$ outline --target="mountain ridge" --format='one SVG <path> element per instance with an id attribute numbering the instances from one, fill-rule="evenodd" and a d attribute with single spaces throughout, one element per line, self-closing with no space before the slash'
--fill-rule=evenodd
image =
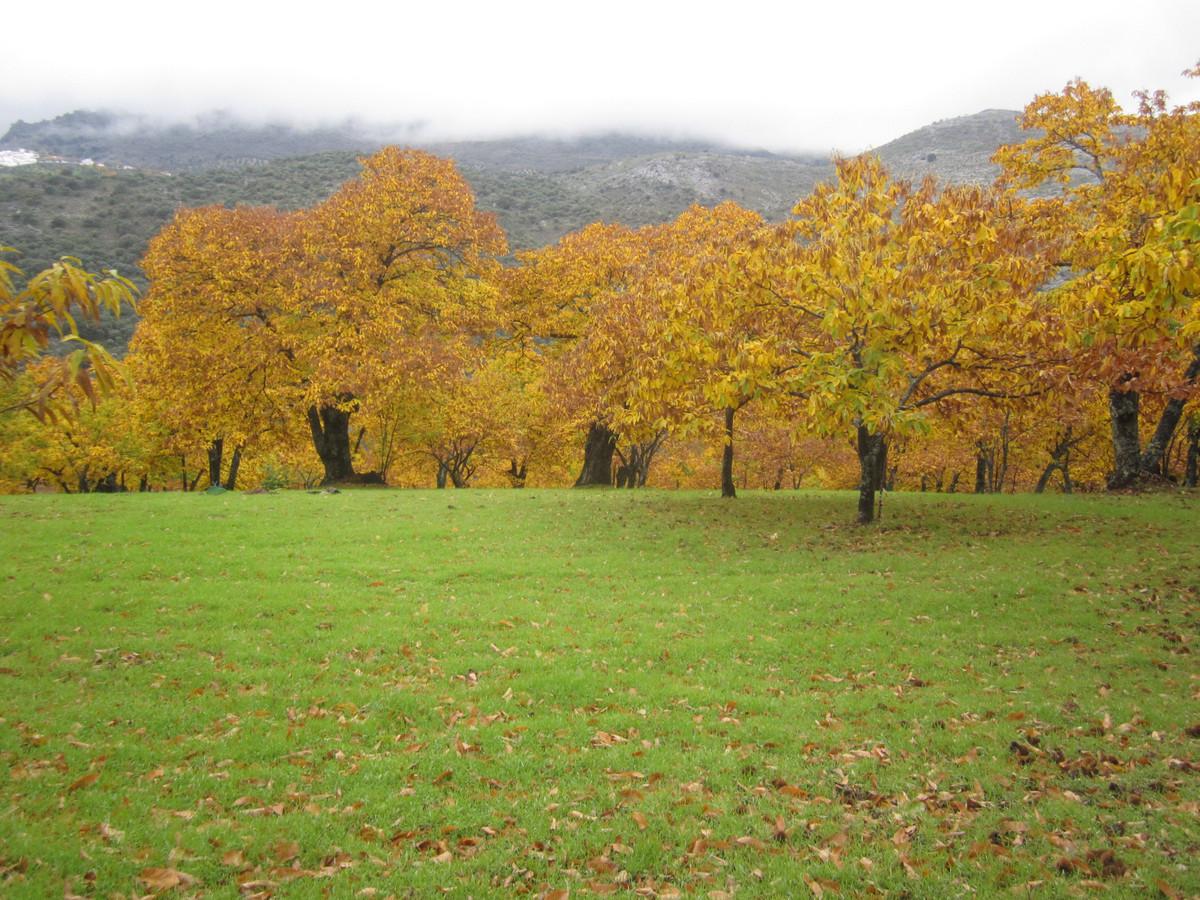
<path id="1" fill-rule="evenodd" d="M 638 226 L 670 220 L 692 204 L 711 205 L 730 199 L 775 221 L 785 218 L 797 201 L 834 174 L 832 157 L 779 155 L 750 149 L 622 135 L 601 135 L 578 139 L 524 138 L 429 145 L 426 149 L 453 157 L 476 193 L 480 208 L 495 212 L 514 250 L 543 246 L 591 222 L 601 220 Z M 30 274 L 62 255 L 76 256 L 90 269 L 114 268 L 144 285 L 138 264 L 149 240 L 181 206 L 262 205 L 291 209 L 315 205 L 358 171 L 358 157 L 370 148 L 337 149 L 240 164 L 223 162 L 238 153 L 252 157 L 256 144 L 226 144 L 217 157 L 202 145 L 186 150 L 183 132 L 173 132 L 167 146 L 210 163 L 172 174 L 164 167 L 83 166 L 49 162 L 0 168 L 0 244 L 23 251 L 15 263 Z M 872 150 L 896 176 L 918 180 L 929 174 L 956 183 L 988 183 L 997 175 L 991 157 L 1000 145 L 1024 139 L 1015 111 L 989 110 L 929 124 Z M 51 147 L 69 146 L 49 139 L 106 129 L 115 133 L 110 121 L 87 113 L 53 119 L 41 132 Z M 119 352 L 125 345 L 137 319 L 128 315 L 91 334 Z M 12 128 L 0 142 L 0 152 L 14 145 Z M 24 127 L 14 134 L 22 140 L 38 132 Z"/>

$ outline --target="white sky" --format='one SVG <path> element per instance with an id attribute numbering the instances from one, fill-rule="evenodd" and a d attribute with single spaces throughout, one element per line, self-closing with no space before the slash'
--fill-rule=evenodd
<path id="1" fill-rule="evenodd" d="M 1012 0 L 987 4 L 965 0 L 821 2 L 743 0 L 672 2 L 641 0 L 442 2 L 276 2 L 209 0 L 203 3 L 13 0 L 3 14 L 6 45 L 0 57 L 0 131 L 18 117 L 32 121 L 79 108 L 107 108 L 183 119 L 218 108 L 252 119 L 333 122 L 353 116 L 372 122 L 425 122 L 428 137 L 484 137 L 534 132 L 562 135 L 610 129 L 719 139 L 777 150 L 854 151 L 881 144 L 932 121 L 991 108 L 1022 108 L 1036 93 L 1059 90 L 1073 76 L 1110 87 L 1123 103 L 1137 87 L 1165 88 L 1176 102 L 1200 99 L 1200 82 L 1179 76 L 1200 59 L 1200 0 Z"/>

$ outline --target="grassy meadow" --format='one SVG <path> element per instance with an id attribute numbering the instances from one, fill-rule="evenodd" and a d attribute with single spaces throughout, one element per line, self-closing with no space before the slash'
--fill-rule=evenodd
<path id="1" fill-rule="evenodd" d="M 355 491 L 320 493 L 0 497 L 0 893 L 7 897 L 256 896 L 638 896 L 1031 895 L 1197 896 L 1200 892 L 1200 542 L 1200 495 L 1115 497 L 888 495 L 880 527 L 855 527 L 852 493 L 750 493 L 730 503 L 712 494 L 614 491 Z"/>

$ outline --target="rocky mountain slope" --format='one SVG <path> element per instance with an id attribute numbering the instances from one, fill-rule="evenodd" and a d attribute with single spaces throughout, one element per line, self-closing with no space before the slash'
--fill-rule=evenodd
<path id="1" fill-rule="evenodd" d="M 143 123 L 115 120 L 106 114 L 76 113 L 43 123 L 14 125 L 0 142 L 0 150 L 28 149 L 43 155 L 41 163 L 0 168 L 0 244 L 19 249 L 18 265 L 33 273 L 64 253 L 77 256 L 90 268 L 114 268 L 139 280 L 137 264 L 149 239 L 181 205 L 244 204 L 299 208 L 320 201 L 357 172 L 356 155 L 378 146 L 362 126 L 304 132 L 282 126 L 250 129 L 215 116 L 210 130 L 180 126 L 155 130 Z M 534 137 L 431 145 L 432 151 L 455 158 L 476 191 L 481 207 L 495 211 L 514 249 L 542 246 L 598 218 L 637 226 L 670 219 L 691 205 L 733 200 L 774 220 L 784 219 L 796 201 L 832 173 L 832 160 L 623 135 L 600 135 L 568 141 Z M 935 123 L 874 149 L 895 173 L 917 179 L 929 174 L 954 182 L 989 182 L 996 173 L 989 160 L 998 146 L 1023 139 L 1013 111 L 992 110 Z M 118 350 L 124 346 L 135 322 L 127 316 L 97 335 Z M 102 165 L 78 165 L 84 157 Z"/>

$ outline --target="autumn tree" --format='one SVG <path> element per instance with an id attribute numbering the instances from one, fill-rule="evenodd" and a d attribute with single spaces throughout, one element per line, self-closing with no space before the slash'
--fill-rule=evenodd
<path id="1" fill-rule="evenodd" d="M 296 362 L 302 373 L 307 418 L 315 448 L 325 467 L 325 482 L 355 480 L 349 422 L 388 382 L 409 377 L 414 359 L 409 342 L 433 329 L 449 335 L 490 333 L 499 326 L 495 318 L 494 257 L 506 252 L 505 238 L 493 215 L 476 210 L 474 194 L 453 163 L 419 151 L 389 147 L 362 161 L 363 173 L 301 218 L 296 234 L 301 258 L 288 302 L 295 332 Z"/>
<path id="2" fill-rule="evenodd" d="M 201 457 L 210 484 L 235 488 L 244 452 L 294 434 L 293 424 L 301 400 L 302 374 L 296 365 L 298 334 L 289 311 L 289 287 L 294 260 L 288 257 L 297 217 L 270 209 L 211 207 L 181 211 L 150 243 L 143 265 L 151 284 L 131 346 L 129 364 L 139 388 L 137 402 L 146 408 L 147 417 L 165 425 L 169 436 L 165 450 L 178 458 L 186 471 L 189 458 Z M 184 475 L 185 490 L 193 482 Z"/>
<path id="3" fill-rule="evenodd" d="M 770 304 L 761 301 L 753 281 L 747 278 L 741 261 L 765 223 L 759 215 L 728 202 L 711 209 L 692 207 L 664 229 L 663 250 L 655 255 L 661 266 L 652 290 L 661 295 L 666 311 L 660 346 L 645 378 L 644 395 L 653 398 L 686 392 L 689 400 L 676 404 L 678 422 L 662 424 L 689 426 L 716 413 L 721 417 L 722 462 L 721 489 L 723 498 L 737 496 L 733 476 L 735 415 L 754 399 L 778 400 L 784 389 L 783 375 L 792 365 Z"/>
<path id="4" fill-rule="evenodd" d="M 575 486 L 612 485 L 613 462 L 620 436 L 602 403 L 595 403 L 596 374 L 590 366 L 605 359 L 603 329 L 596 329 L 595 320 L 608 309 L 615 322 L 622 321 L 621 310 L 611 308 L 615 298 L 624 297 L 623 288 L 633 268 L 646 252 L 645 232 L 598 222 L 563 237 L 556 245 L 517 254 L 519 265 L 505 272 L 506 320 L 511 328 L 513 345 L 547 369 L 547 379 L 559 407 L 585 429 L 584 460 Z M 594 347 L 582 348 L 578 346 L 587 335 L 593 338 Z M 614 348 L 619 342 L 606 342 Z"/>
<path id="5" fill-rule="evenodd" d="M 95 321 L 105 312 L 118 316 L 124 305 L 134 306 L 137 291 L 131 282 L 111 271 L 99 274 L 86 271 L 75 258 L 64 257 L 50 267 L 31 276 L 21 289 L 15 283 L 24 273 L 7 260 L 0 259 L 0 382 L 11 384 L 28 363 L 40 358 L 56 342 L 67 342 L 72 348 L 52 366 L 44 367 L 36 393 L 13 400 L 7 409 L 27 409 L 41 417 L 53 414 L 53 397 L 72 383 L 94 403 L 96 399 L 93 381 L 110 390 L 119 376 L 117 364 L 102 347 L 79 336 L 78 320 Z M 0 247 L 0 254 L 12 252 L 11 248 Z"/>
<path id="6" fill-rule="evenodd" d="M 1160 474 L 1162 456 L 1180 420 L 1187 397 L 1195 392 L 1200 368 L 1194 259 L 1181 217 L 1200 192 L 1200 103 L 1170 108 L 1163 92 L 1140 93 L 1137 111 L 1124 112 L 1108 90 L 1076 80 L 1059 93 L 1039 96 L 1026 107 L 1020 123 L 1036 135 L 1022 144 L 1004 148 L 996 154 L 1007 183 L 1024 188 L 1056 185 L 1062 194 L 1066 214 L 1062 231 L 1069 239 L 1060 256 L 1068 279 L 1058 291 L 1058 310 L 1067 323 L 1067 339 L 1078 375 L 1096 379 L 1108 389 L 1114 464 L 1109 487 L 1128 487 L 1144 476 Z M 1140 400 L 1146 393 L 1167 398 L 1153 435 L 1143 448 L 1139 432 Z"/>
<path id="7" fill-rule="evenodd" d="M 795 206 L 793 217 L 745 258 L 746 274 L 761 285 L 762 296 L 774 305 L 794 350 L 793 388 L 806 397 L 805 414 L 824 432 L 853 429 L 860 465 L 858 520 L 873 521 L 875 496 L 884 476 L 888 436 L 912 430 L 937 403 L 956 395 L 1011 396 L 1029 392 L 1036 361 L 1030 357 L 1026 338 L 1040 328 L 1032 289 L 1046 279 L 1047 267 L 1028 204 L 1008 194 L 975 187 L 938 187 L 930 180 L 916 188 L 890 178 L 876 158 L 862 157 L 837 162 L 837 181 L 824 184 Z"/>

